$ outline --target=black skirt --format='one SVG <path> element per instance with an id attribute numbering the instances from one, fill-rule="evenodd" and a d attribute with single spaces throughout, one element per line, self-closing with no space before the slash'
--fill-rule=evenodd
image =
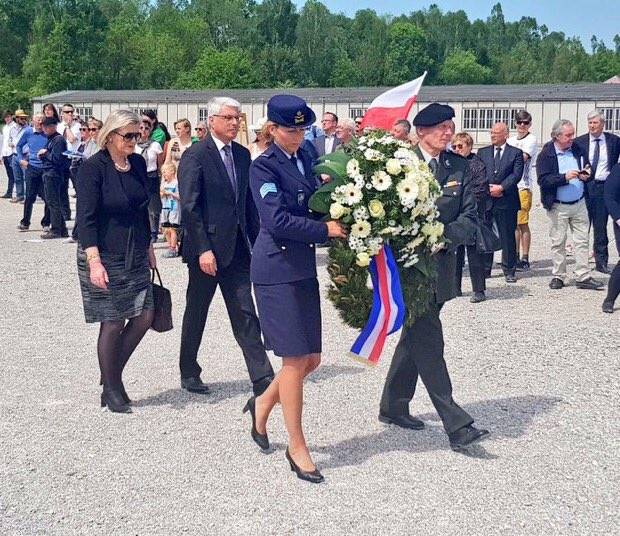
<path id="1" fill-rule="evenodd" d="M 108 255 L 101 253 L 101 260 L 107 272 L 109 281 L 107 290 L 100 289 L 91 283 L 88 264 L 86 258 L 86 253 L 78 246 L 77 253 L 77 261 L 78 273 L 86 323 L 92 323 L 106 321 L 117 321 L 129 319 L 140 315 L 143 311 L 154 308 L 151 278 L 147 251 L 134 251 L 132 263 L 126 263 L 125 255 Z"/>

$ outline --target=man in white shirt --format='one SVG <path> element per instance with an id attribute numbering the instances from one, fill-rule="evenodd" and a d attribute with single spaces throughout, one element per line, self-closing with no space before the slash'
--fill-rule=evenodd
<path id="1" fill-rule="evenodd" d="M 518 258 L 517 264 L 517 271 L 529 271 L 530 267 L 529 260 L 529 253 L 531 241 L 531 234 L 529 226 L 529 215 L 532 205 L 534 179 L 532 169 L 532 163 L 536 161 L 538 150 L 537 140 L 530 130 L 532 118 L 526 110 L 520 110 L 515 117 L 517 134 L 508 139 L 507 143 L 521 150 L 523 154 L 524 167 L 522 177 L 517 186 L 519 191 L 520 207 L 517 216 L 516 241 Z"/>
<path id="2" fill-rule="evenodd" d="M 14 178 L 12 166 L 13 151 L 9 144 L 10 135 L 10 131 L 17 126 L 10 111 L 6 111 L 3 116 L 4 124 L 2 128 L 2 141 L 1 154 L 6 173 L 8 178 L 7 191 L 1 198 L 11 199 L 14 185 Z"/>
<path id="3" fill-rule="evenodd" d="M 74 108 L 72 104 L 64 104 L 61 109 L 61 121 L 57 127 L 57 132 L 63 136 L 67 142 L 67 147 L 69 151 L 77 151 L 81 141 L 80 127 L 80 123 L 74 119 Z"/>
<path id="4" fill-rule="evenodd" d="M 329 112 L 325 112 L 321 121 L 324 134 L 316 138 L 313 142 L 320 157 L 321 156 L 334 152 L 340 142 L 336 136 L 336 131 L 338 124 L 338 117 L 335 113 Z"/>

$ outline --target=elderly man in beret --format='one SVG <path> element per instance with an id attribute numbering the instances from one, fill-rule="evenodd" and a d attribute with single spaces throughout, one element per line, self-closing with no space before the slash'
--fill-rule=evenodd
<path id="1" fill-rule="evenodd" d="M 476 206 L 471 187 L 471 176 L 467 159 L 445 150 L 451 139 L 454 111 L 450 106 L 433 103 L 417 114 L 413 121 L 420 142 L 413 151 L 427 163 L 442 188 L 442 195 L 437 202 L 441 222 L 445 225 L 446 248 L 435 252 L 437 268 L 437 278 L 435 288 L 435 299 L 426 313 L 416 319 L 412 326 L 404 327 L 387 375 L 380 406 L 379 421 L 407 429 L 418 430 L 424 429 L 424 423 L 409 414 L 409 404 L 413 397 L 419 375 L 427 390 L 430 398 L 442 421 L 451 446 L 455 450 L 461 450 L 483 439 L 490 432 L 473 427 L 473 418 L 456 403 L 452 396 L 452 387 L 444 356 L 444 343 L 440 312 L 443 304 L 457 295 L 455 278 L 456 264 L 456 248 L 460 245 L 469 243 L 475 232 L 476 220 Z"/>

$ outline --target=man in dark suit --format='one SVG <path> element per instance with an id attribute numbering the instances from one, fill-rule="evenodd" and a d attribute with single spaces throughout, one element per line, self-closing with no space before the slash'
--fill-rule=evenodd
<path id="1" fill-rule="evenodd" d="M 517 257 L 515 233 L 517 225 L 517 214 L 520 207 L 520 200 L 517 186 L 523 174 L 524 163 L 522 151 L 506 143 L 509 135 L 508 128 L 504 123 L 498 122 L 491 128 L 491 139 L 492 145 L 480 149 L 477 154 L 484 161 L 489 185 L 489 190 L 492 201 L 492 214 L 497 227 L 502 248 L 502 269 L 507 282 L 516 282 L 516 269 Z M 494 256 L 490 254 L 487 258 L 487 273 L 491 268 Z"/>
<path id="2" fill-rule="evenodd" d="M 443 193 L 437 202 L 440 215 L 439 219 L 444 224 L 448 247 L 434 253 L 437 260 L 437 278 L 435 286 L 435 299 L 426 313 L 416 319 L 412 326 L 404 326 L 387 375 L 380 406 L 379 421 L 409 429 L 419 430 L 424 428 L 424 423 L 409 414 L 409 404 L 414 395 L 418 376 L 422 379 L 434 406 L 442 420 L 452 448 L 458 450 L 466 447 L 488 435 L 488 431 L 475 428 L 472 417 L 453 400 L 451 383 L 443 353 L 444 343 L 440 312 L 444 303 L 457 295 L 456 280 L 456 250 L 459 245 L 470 243 L 475 233 L 476 217 L 476 204 L 471 187 L 471 176 L 468 162 L 463 157 L 445 150 L 451 139 L 452 131 L 451 120 L 455 112 L 450 106 L 433 103 L 417 114 L 413 121 L 421 141 L 415 150 L 416 154 L 427 163 L 441 186 Z"/>
<path id="3" fill-rule="evenodd" d="M 331 112 L 325 112 L 321 121 L 324 134 L 317 137 L 313 142 L 320 157 L 321 156 L 334 152 L 340 143 L 336 135 L 336 131 L 338 124 L 338 116 Z"/>
<path id="4" fill-rule="evenodd" d="M 611 273 L 608 264 L 609 255 L 608 250 L 608 239 L 607 228 L 609 214 L 604 201 L 604 184 L 613 166 L 619 161 L 620 153 L 620 137 L 608 132 L 604 132 L 605 116 L 597 110 L 588 113 L 588 133 L 578 137 L 574 140 L 574 144 L 580 147 L 581 151 L 587 154 L 591 164 L 593 180 L 589 181 L 586 186 L 586 204 L 590 221 L 594 232 L 594 250 L 596 270 L 606 274 Z"/>
<path id="5" fill-rule="evenodd" d="M 248 188 L 250 157 L 249 151 L 234 141 L 239 130 L 240 103 L 230 98 L 214 98 L 208 105 L 210 134 L 203 141 L 193 145 L 183 154 L 178 171 L 182 223 L 184 230 L 181 249 L 184 262 L 188 264 L 189 278 L 181 336 L 180 365 L 182 388 L 192 392 L 207 393 L 209 388 L 200 379 L 201 369 L 196 360 L 211 301 L 218 285 L 224 298 L 235 337 L 243 353 L 255 394 L 260 395 L 269 384 L 274 374 L 262 343 L 260 327 L 252 297 L 249 273 L 251 247 L 258 233 L 258 216 Z"/>

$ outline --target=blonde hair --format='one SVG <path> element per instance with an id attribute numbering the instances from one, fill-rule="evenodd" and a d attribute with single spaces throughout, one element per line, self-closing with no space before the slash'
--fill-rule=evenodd
<path id="1" fill-rule="evenodd" d="M 265 143 L 273 143 L 273 136 L 271 132 L 271 128 L 278 125 L 272 121 L 267 120 L 262 127 L 259 133 Z"/>
<path id="2" fill-rule="evenodd" d="M 165 173 L 171 170 L 175 176 L 176 174 L 177 168 L 175 164 L 171 162 L 169 162 L 163 164 L 160 169 L 163 180 Z"/>
<path id="3" fill-rule="evenodd" d="M 128 110 L 115 110 L 109 115 L 101 128 L 97 138 L 97 143 L 100 147 L 105 148 L 109 140 L 110 135 L 117 130 L 132 125 L 138 125 L 140 122 L 140 118 L 134 113 Z"/>
<path id="4" fill-rule="evenodd" d="M 181 124 L 183 126 L 191 133 L 191 124 L 189 120 L 185 118 L 182 118 L 174 122 L 174 127 L 176 130 L 177 125 Z"/>
<path id="5" fill-rule="evenodd" d="M 461 141 L 465 143 L 467 145 L 471 147 L 473 147 L 473 139 L 468 133 L 464 132 L 460 132 L 460 133 L 455 134 L 452 139 L 452 145 L 454 145 L 457 141 Z"/>

